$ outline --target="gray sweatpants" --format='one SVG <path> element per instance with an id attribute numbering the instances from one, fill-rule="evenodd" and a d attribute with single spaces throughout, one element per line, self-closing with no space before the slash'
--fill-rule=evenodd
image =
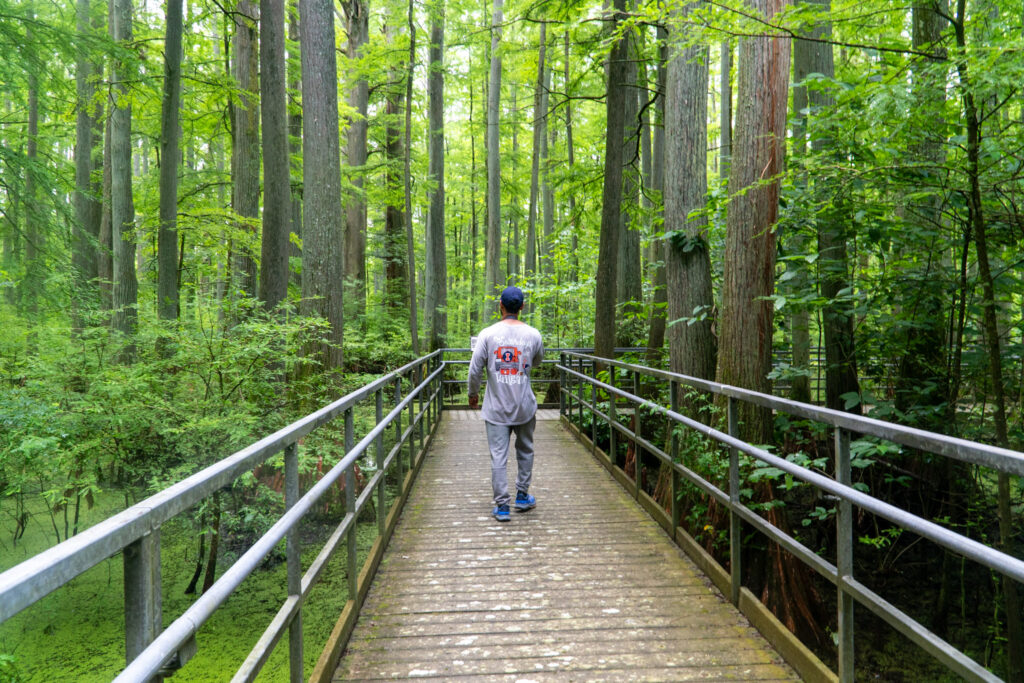
<path id="1" fill-rule="evenodd" d="M 510 437 L 513 432 L 516 436 L 515 447 L 518 472 L 516 484 L 517 491 L 528 492 L 531 481 L 534 454 L 533 447 L 533 436 L 536 420 L 535 416 L 527 422 L 519 425 L 497 425 L 485 421 L 486 430 L 492 463 L 492 486 L 495 506 L 510 504 L 511 498 L 509 491 L 507 477 L 507 466 Z"/>

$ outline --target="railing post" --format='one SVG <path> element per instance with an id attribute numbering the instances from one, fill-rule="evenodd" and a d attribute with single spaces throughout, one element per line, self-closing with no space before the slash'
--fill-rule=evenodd
<path id="1" fill-rule="evenodd" d="M 591 411 L 592 415 L 591 424 L 591 433 L 592 453 L 596 454 L 597 447 L 596 438 L 596 423 L 598 418 L 597 401 L 596 372 L 596 366 L 591 366 L 595 368 L 594 373 L 595 376 L 591 384 Z"/>
<path id="2" fill-rule="evenodd" d="M 845 589 L 846 580 L 853 576 L 853 538 L 852 505 L 847 499 L 841 498 L 838 503 L 836 516 L 837 534 L 838 643 L 838 679 L 844 683 L 851 683 L 854 679 L 854 599 Z M 844 429 L 836 428 L 835 433 L 836 460 L 835 464 L 836 482 L 848 486 L 852 485 L 850 447 L 850 433 Z"/>
<path id="3" fill-rule="evenodd" d="M 386 475 L 383 473 L 384 455 L 383 432 L 380 432 L 375 441 L 375 458 L 377 471 L 382 473 L 377 485 L 377 502 L 376 506 L 378 530 L 378 536 L 383 537 L 386 517 L 384 508 Z M 375 393 L 375 407 L 376 425 L 380 425 L 383 419 L 383 389 L 378 389 Z"/>
<path id="4" fill-rule="evenodd" d="M 634 433 L 634 482 L 636 486 L 636 498 L 639 499 L 641 484 L 641 472 L 642 460 L 640 440 L 641 436 L 641 406 L 638 400 L 634 406 L 634 417 L 633 421 Z M 632 372 L 633 395 L 639 397 L 639 377 L 637 371 Z"/>
<path id="5" fill-rule="evenodd" d="M 560 417 L 565 417 L 566 413 L 566 409 L 567 397 L 565 392 L 567 391 L 566 380 L 567 376 L 564 370 L 564 367 L 566 363 L 566 353 L 560 353 L 559 372 L 559 411 Z M 571 409 L 571 402 L 570 404 L 570 411 Z"/>
<path id="6" fill-rule="evenodd" d="M 162 611 L 160 530 L 156 529 L 124 547 L 123 555 L 126 663 L 130 663 L 162 632 Z M 161 681 L 163 677 L 153 677 L 150 681 Z"/>
<path id="7" fill-rule="evenodd" d="M 401 450 L 402 436 L 402 411 L 398 411 L 394 419 L 395 429 L 396 451 L 395 461 L 398 492 L 399 496 L 404 495 L 404 485 L 403 466 Z M 394 404 L 396 408 L 400 404 L 402 399 L 401 382 L 401 377 L 400 375 L 395 378 L 395 393 Z"/>
<path id="8" fill-rule="evenodd" d="M 409 417 L 408 416 L 410 431 L 409 438 L 408 467 L 410 472 L 414 469 L 415 461 L 416 435 L 417 436 L 416 422 L 415 420 L 416 400 L 410 400 L 408 405 Z M 413 392 L 419 383 L 413 383 Z"/>
<path id="9" fill-rule="evenodd" d="M 286 539 L 287 587 L 289 596 L 298 596 L 301 592 L 302 569 L 301 564 L 301 551 L 299 526 L 295 525 L 288 533 Z M 289 627 L 289 658 L 291 683 L 302 683 L 304 676 L 302 612 L 300 608 L 296 613 Z M 300 493 L 297 443 L 291 443 L 284 449 L 285 481 L 285 510 L 290 509 L 299 499 Z"/>
<path id="10" fill-rule="evenodd" d="M 679 448 L 678 437 L 676 433 L 676 424 L 674 420 L 670 420 L 671 429 L 670 436 L 670 455 L 672 464 L 671 487 L 671 508 L 672 532 L 673 540 L 675 536 L 675 529 L 680 525 L 680 512 L 678 500 L 679 496 L 679 475 L 675 467 L 679 459 Z M 678 396 L 679 388 L 677 380 L 670 380 L 670 407 L 672 411 L 678 413 Z"/>
<path id="11" fill-rule="evenodd" d="M 730 447 L 729 452 L 730 538 L 730 561 L 731 569 L 730 592 L 730 600 L 734 605 L 738 605 L 742 581 L 741 566 L 741 548 L 742 544 L 741 527 L 741 519 L 737 511 L 741 504 L 740 497 L 739 453 L 736 448 Z M 729 397 L 727 408 L 728 434 L 735 438 L 739 438 L 738 409 L 736 398 Z"/>
<path id="12" fill-rule="evenodd" d="M 578 392 L 577 399 L 578 423 L 580 433 L 582 433 L 583 417 L 583 407 L 584 396 L 583 398 L 584 385 L 583 380 L 577 377 L 575 379 L 574 390 Z M 584 367 L 582 358 L 577 358 L 577 364 L 578 372 L 583 374 L 585 369 Z"/>
<path id="13" fill-rule="evenodd" d="M 356 497 L 355 462 L 345 471 L 346 483 L 345 489 L 346 495 L 346 514 L 353 514 L 353 521 L 347 533 L 347 547 L 348 551 L 347 564 L 348 593 L 351 600 L 358 606 L 358 581 L 356 518 Z M 354 441 L 353 408 L 345 410 L 345 449 L 346 455 L 353 449 Z"/>
<path id="14" fill-rule="evenodd" d="M 418 384 L 419 392 L 417 396 L 418 414 L 419 418 L 418 425 L 419 448 L 422 449 L 424 445 L 425 436 L 424 423 L 425 425 L 424 400 L 425 388 L 424 384 L 427 373 L 425 368 L 422 365 Z"/>
<path id="15" fill-rule="evenodd" d="M 609 446 L 608 453 L 610 461 L 613 466 L 617 464 L 617 438 L 615 426 L 617 422 L 616 419 L 616 398 L 614 393 L 609 390 L 609 404 L 608 415 L 609 437 Z M 615 381 L 616 367 L 609 365 L 608 383 L 611 387 L 615 387 Z"/>

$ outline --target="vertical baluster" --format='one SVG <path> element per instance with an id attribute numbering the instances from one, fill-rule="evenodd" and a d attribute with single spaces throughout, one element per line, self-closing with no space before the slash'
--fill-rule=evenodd
<path id="1" fill-rule="evenodd" d="M 399 410 L 394 419 L 395 429 L 396 455 L 395 462 L 398 490 L 398 496 L 404 495 L 404 487 L 403 464 L 401 451 L 402 437 L 402 416 L 403 412 Z M 394 404 L 396 408 L 400 404 L 402 399 L 401 380 L 400 374 L 395 380 L 395 395 Z"/>
<path id="2" fill-rule="evenodd" d="M 411 398 L 409 402 L 409 471 L 412 472 L 413 468 L 416 464 L 416 398 Z M 413 386 L 412 391 L 416 391 L 416 387 L 418 383 L 416 379 L 416 370 L 409 377 L 410 384 Z"/>
<path id="3" fill-rule="evenodd" d="M 730 598 L 734 605 L 738 605 L 742 579 L 741 574 L 741 519 L 737 512 L 740 503 L 739 464 L 739 453 L 737 449 L 730 447 L 729 452 L 730 463 L 729 468 L 730 524 L 730 553 L 731 575 Z M 728 428 L 729 435 L 738 438 L 739 434 L 738 419 L 738 407 L 736 399 L 729 397 L 727 410 Z"/>
<path id="4" fill-rule="evenodd" d="M 424 395 L 426 391 L 424 384 L 427 373 L 423 365 L 419 373 L 419 393 L 417 397 L 418 411 L 418 424 L 419 450 L 423 449 L 425 436 L 424 425 Z"/>
<path id="5" fill-rule="evenodd" d="M 358 592 L 357 580 L 358 576 L 357 558 L 356 509 L 356 496 L 355 463 L 353 462 L 347 469 L 345 474 L 346 478 L 346 513 L 354 516 L 347 534 L 347 547 L 348 551 L 347 566 L 349 599 L 357 602 Z M 345 410 L 345 449 L 346 455 L 353 449 L 354 441 L 353 408 Z"/>
<path id="6" fill-rule="evenodd" d="M 160 532 L 158 528 L 126 546 L 123 551 L 126 664 L 131 662 L 162 632 L 162 609 Z M 155 677 L 150 681 L 160 681 L 163 677 Z"/>
<path id="7" fill-rule="evenodd" d="M 384 471 L 384 450 L 383 431 L 381 431 L 375 441 L 375 454 L 377 471 L 383 475 L 378 479 L 377 492 L 377 514 L 378 536 L 383 536 L 385 527 L 385 489 L 386 475 Z M 383 419 L 383 389 L 378 389 L 375 393 L 375 405 L 376 425 L 380 425 Z"/>
<path id="8" fill-rule="evenodd" d="M 592 364 L 592 368 L 594 368 L 594 377 L 591 383 L 591 434 L 592 452 L 596 454 L 597 445 L 596 438 L 596 425 L 598 417 L 597 413 L 598 407 L 597 398 L 596 373 L 597 375 L 596 365 Z"/>
<path id="9" fill-rule="evenodd" d="M 854 602 L 852 597 L 845 589 L 846 580 L 853 577 L 853 538 L 852 505 L 848 500 L 842 499 L 838 502 L 836 518 L 837 538 L 838 642 L 838 670 L 840 682 L 849 683 L 854 680 Z M 835 429 L 835 444 L 836 456 L 835 469 L 837 482 L 847 486 L 852 485 L 850 447 L 850 433 L 840 428 Z"/>
<path id="10" fill-rule="evenodd" d="M 618 465 L 617 454 L 617 435 L 615 427 L 617 423 L 616 416 L 616 395 L 609 390 L 608 395 L 609 399 L 608 404 L 609 445 L 608 450 L 609 459 L 612 465 Z M 616 387 L 616 369 L 613 365 L 608 365 L 608 384 L 612 387 Z"/>
<path id="11" fill-rule="evenodd" d="M 287 587 L 289 596 L 298 596 L 301 592 L 302 567 L 301 562 L 300 530 L 298 523 L 288 533 L 286 539 Z M 291 683 L 302 683 L 304 677 L 302 611 L 300 606 L 289 627 L 289 658 Z M 285 476 L 285 510 L 290 509 L 299 499 L 300 493 L 297 443 L 292 443 L 285 447 L 284 454 Z"/>
<path id="12" fill-rule="evenodd" d="M 671 480 L 671 502 L 672 536 L 675 537 L 675 529 L 680 525 L 680 511 L 678 502 L 680 478 L 675 466 L 679 459 L 679 445 L 675 421 L 670 419 L 670 455 L 673 466 Z M 670 407 L 672 411 L 678 413 L 678 399 L 679 389 L 678 382 L 670 379 Z"/>
<path id="13" fill-rule="evenodd" d="M 642 454 L 640 442 L 641 432 L 641 404 L 637 400 L 634 405 L 634 437 L 633 441 L 634 445 L 634 482 L 636 485 L 636 496 L 639 500 L 642 476 L 641 474 L 642 462 Z M 639 373 L 632 370 L 632 392 L 634 396 L 640 397 L 639 390 L 640 386 Z"/>
<path id="14" fill-rule="evenodd" d="M 578 426 L 579 424 L 580 433 L 582 433 L 584 403 L 584 385 L 583 380 L 577 377 L 575 381 L 574 387 L 577 393 Z M 582 374 L 585 372 L 582 357 L 577 359 L 577 371 Z"/>
<path id="15" fill-rule="evenodd" d="M 559 411 L 560 417 L 565 417 L 566 411 L 567 398 L 565 392 L 567 388 L 567 377 L 564 368 L 566 364 L 566 355 L 563 351 L 560 355 L 559 370 Z M 571 413 L 571 402 L 570 404 L 570 415 Z"/>

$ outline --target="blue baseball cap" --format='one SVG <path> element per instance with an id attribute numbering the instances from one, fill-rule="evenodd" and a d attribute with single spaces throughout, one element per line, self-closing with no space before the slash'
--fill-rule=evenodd
<path id="1" fill-rule="evenodd" d="M 501 303 L 509 313 L 516 313 L 522 308 L 524 300 L 524 295 L 521 289 L 515 286 L 508 286 L 502 292 L 500 298 Z"/>

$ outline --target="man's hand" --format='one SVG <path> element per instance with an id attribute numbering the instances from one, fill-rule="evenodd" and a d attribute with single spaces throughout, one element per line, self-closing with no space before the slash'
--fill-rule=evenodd
<path id="1" fill-rule="evenodd" d="M 468 401 L 470 409 L 476 409 L 478 406 L 478 394 L 468 395 Z"/>

